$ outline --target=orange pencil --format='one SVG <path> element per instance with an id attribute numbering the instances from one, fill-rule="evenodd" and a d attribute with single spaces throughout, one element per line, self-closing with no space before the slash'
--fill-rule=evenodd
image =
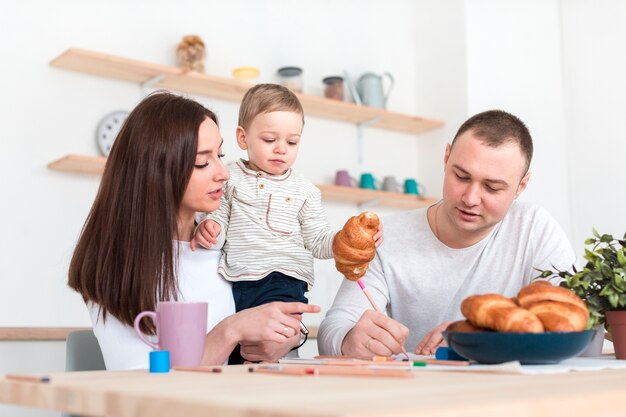
<path id="1" fill-rule="evenodd" d="M 29 375 L 7 374 L 5 376 L 6 379 L 11 380 L 29 382 L 35 382 L 46 383 L 50 382 L 50 378 L 46 376 L 42 377 L 41 376 Z"/>
<path id="2" fill-rule="evenodd" d="M 353 367 L 335 366 L 305 367 L 262 366 L 260 367 L 250 367 L 248 372 L 258 373 L 262 373 L 305 376 L 303 375 L 324 375 L 347 376 L 398 377 L 408 378 L 413 376 L 409 369 L 381 369 L 362 367 L 357 368 Z"/>
<path id="3" fill-rule="evenodd" d="M 171 369 L 178 371 L 198 372 L 215 373 L 220 373 L 224 370 L 220 367 L 201 367 L 180 366 L 176 366 Z"/>

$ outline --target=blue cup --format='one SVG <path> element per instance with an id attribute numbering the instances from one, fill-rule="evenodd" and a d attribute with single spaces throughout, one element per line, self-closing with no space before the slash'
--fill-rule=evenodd
<path id="1" fill-rule="evenodd" d="M 374 176 L 370 173 L 362 173 L 360 179 L 360 188 L 366 189 L 375 190 L 377 189 L 376 184 L 376 180 Z"/>
<path id="2" fill-rule="evenodd" d="M 170 371 L 170 352 L 163 350 L 159 350 L 157 351 L 151 351 L 149 354 L 149 369 L 150 373 L 166 373 Z"/>
<path id="3" fill-rule="evenodd" d="M 423 193 L 423 189 L 422 185 L 418 183 L 415 179 L 409 178 L 404 181 L 404 191 L 406 194 L 410 194 L 419 196 Z"/>

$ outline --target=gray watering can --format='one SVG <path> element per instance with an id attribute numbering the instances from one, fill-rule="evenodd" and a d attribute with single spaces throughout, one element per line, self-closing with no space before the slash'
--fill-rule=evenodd
<path id="1" fill-rule="evenodd" d="M 344 72 L 345 78 L 351 93 L 356 103 L 378 108 L 386 109 L 386 103 L 394 83 L 394 78 L 390 73 L 386 72 L 379 75 L 371 72 L 367 72 L 360 77 L 355 86 L 351 81 L 346 72 Z M 388 78 L 389 82 L 386 92 L 384 89 L 383 82 L 384 78 Z"/>

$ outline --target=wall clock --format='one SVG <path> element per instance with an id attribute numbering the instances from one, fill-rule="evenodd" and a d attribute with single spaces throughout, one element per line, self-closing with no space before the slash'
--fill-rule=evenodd
<path id="1" fill-rule="evenodd" d="M 105 156 L 108 156 L 115 140 L 129 112 L 125 111 L 115 111 L 104 116 L 97 126 L 96 137 L 97 143 L 101 153 Z"/>

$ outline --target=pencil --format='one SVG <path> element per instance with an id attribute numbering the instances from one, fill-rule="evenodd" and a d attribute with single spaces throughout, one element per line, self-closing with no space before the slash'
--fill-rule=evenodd
<path id="1" fill-rule="evenodd" d="M 380 312 L 380 310 L 371 296 L 365 286 L 360 279 L 356 281 L 368 300 L 375 311 Z M 402 352 L 410 362 L 410 358 L 404 346 L 401 346 Z"/>
<path id="2" fill-rule="evenodd" d="M 401 377 L 406 378 L 414 376 L 409 369 L 380 369 L 359 367 L 361 368 L 338 366 L 302 367 L 264 366 L 258 367 L 250 367 L 248 371 L 254 373 L 280 374 L 285 375 L 298 375 L 302 376 L 309 375 L 323 375 L 346 376 L 361 376 L 384 377 Z"/>
<path id="3" fill-rule="evenodd" d="M 46 376 L 42 377 L 41 376 L 29 375 L 7 374 L 5 376 L 6 379 L 11 380 L 29 382 L 47 383 L 50 382 L 50 378 Z"/>
<path id="4" fill-rule="evenodd" d="M 180 366 L 176 366 L 171 369 L 173 369 L 177 371 L 200 372 L 213 373 L 220 373 L 223 371 L 221 367 L 200 367 Z"/>

